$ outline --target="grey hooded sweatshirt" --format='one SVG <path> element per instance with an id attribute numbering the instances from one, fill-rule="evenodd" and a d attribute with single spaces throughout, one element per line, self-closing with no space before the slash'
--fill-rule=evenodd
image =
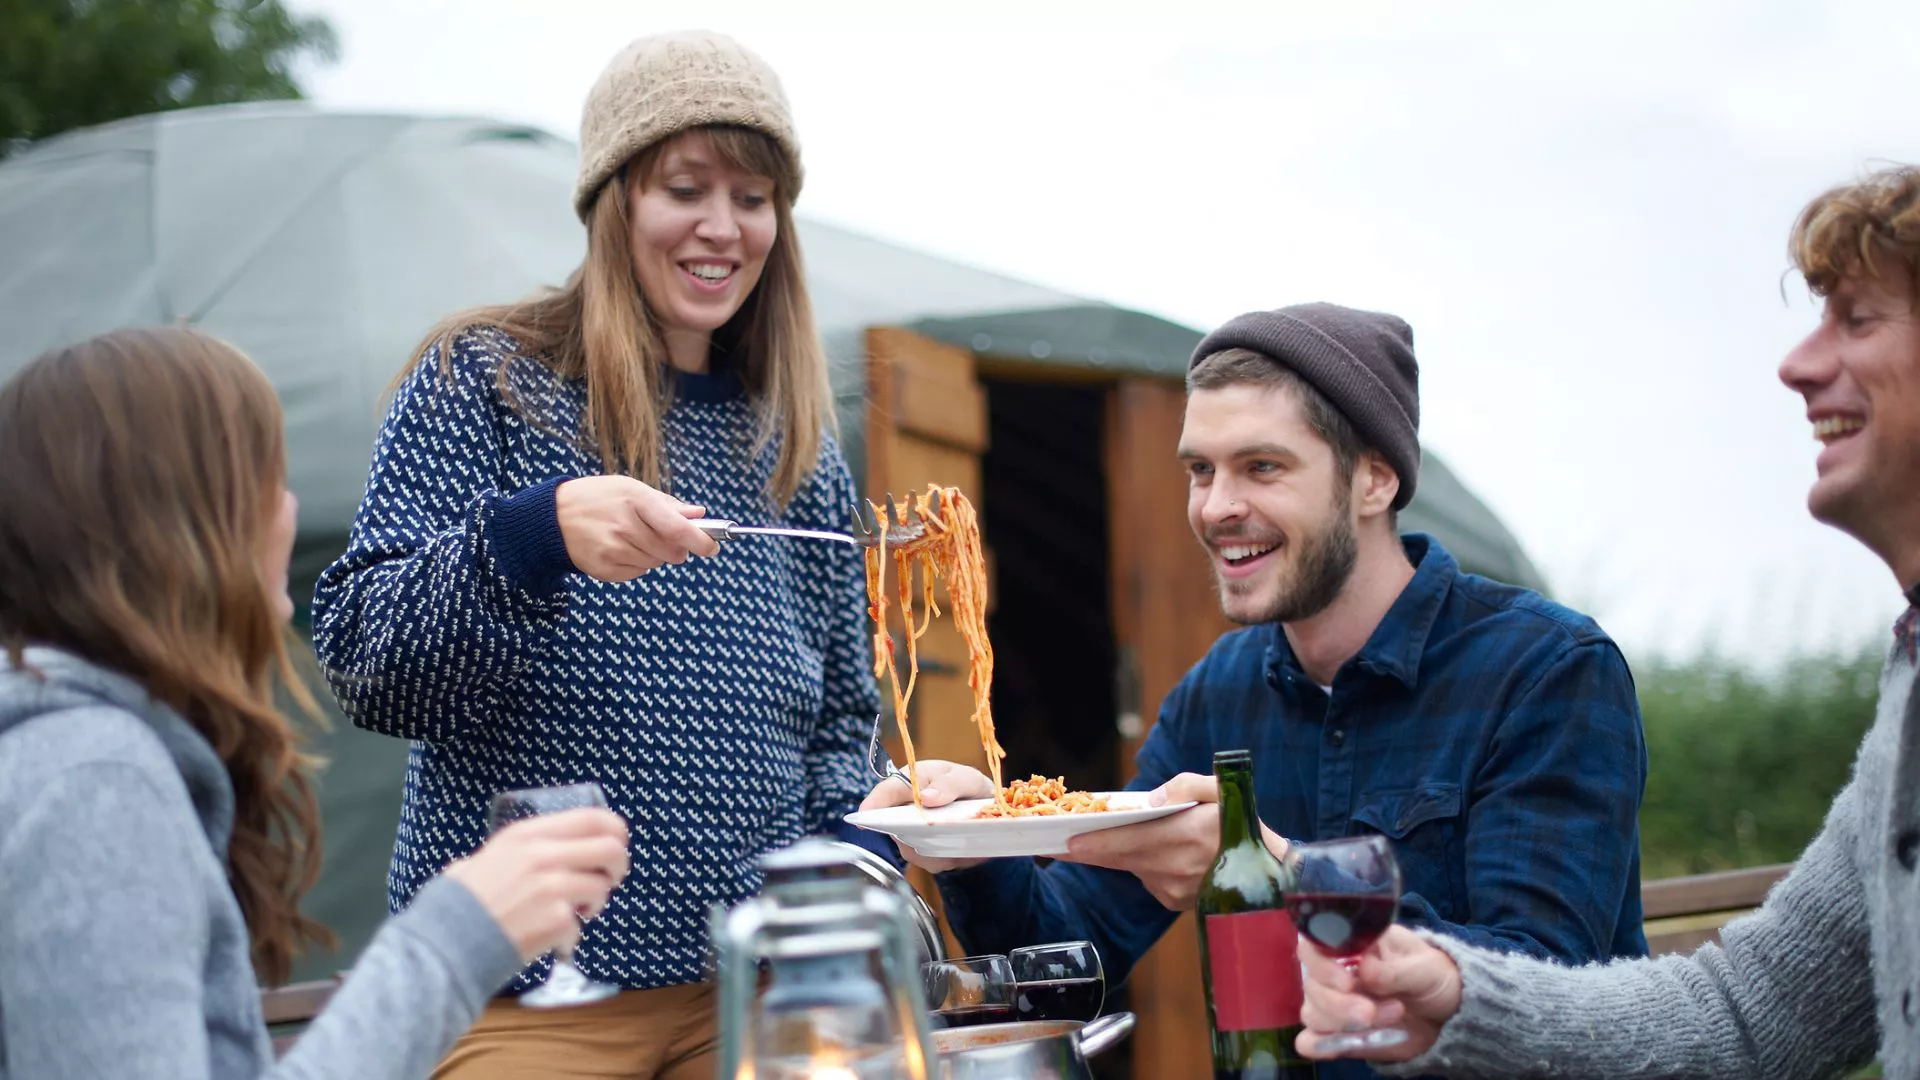
<path id="1" fill-rule="evenodd" d="M 274 1061 L 260 1007 L 246 926 L 224 870 L 235 800 L 228 776 L 209 743 L 176 713 L 154 701 L 135 682 L 59 651 L 34 647 L 18 671 L 0 654 L 0 1080 L 322 1078 L 423 1078 L 522 962 L 508 938 L 470 892 L 453 881 L 437 880 L 374 937 L 327 1008 L 283 1059 Z"/>

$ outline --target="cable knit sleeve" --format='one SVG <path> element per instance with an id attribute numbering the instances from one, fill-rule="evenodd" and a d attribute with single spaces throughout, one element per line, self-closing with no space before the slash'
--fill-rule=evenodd
<path id="1" fill-rule="evenodd" d="M 1572 968 L 1488 951 L 1436 934 L 1425 935 L 1455 959 L 1462 975 L 1462 1006 L 1428 1054 L 1384 1073 L 1395 1075 L 1443 1074 L 1449 1077 L 1634 1078 L 1714 1078 L 1718 1080 L 1784 1080 L 1829 1075 L 1872 1058 L 1878 1035 L 1865 893 L 1855 860 L 1863 805 L 1857 779 L 1838 796 L 1822 832 L 1758 911 L 1724 927 L 1721 945 L 1707 945 L 1692 954 Z"/>
<path id="2" fill-rule="evenodd" d="M 469 333 L 456 340 L 450 364 L 433 350 L 413 369 L 394 397 L 374 448 L 367 489 L 353 523 L 346 552 L 320 576 L 313 601 L 315 650 L 343 708 L 357 726 L 406 739 L 442 740 L 502 708 L 505 691 L 550 641 L 566 607 L 566 575 L 572 571 L 555 513 L 555 490 L 567 477 L 555 476 L 517 491 L 502 491 L 501 403 L 495 382 L 510 344 L 494 333 Z"/>

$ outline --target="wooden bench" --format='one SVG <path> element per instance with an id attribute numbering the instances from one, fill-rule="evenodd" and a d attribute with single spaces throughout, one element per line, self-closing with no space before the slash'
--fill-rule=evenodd
<path id="1" fill-rule="evenodd" d="M 1731 919 L 1762 904 L 1768 889 L 1792 868 L 1785 864 L 1645 882 L 1642 889 L 1643 916 L 1650 950 L 1654 955 L 1691 951 L 1704 942 L 1716 939 L 1719 929 Z M 341 975 L 330 979 L 293 984 L 262 992 L 262 1010 L 273 1037 L 275 1053 L 284 1053 L 305 1026 L 323 1009 L 341 982 Z"/>
<path id="2" fill-rule="evenodd" d="M 1791 863 L 1645 882 L 1642 891 L 1644 926 L 1651 954 L 1689 953 L 1705 942 L 1718 940 L 1719 930 L 1728 922 L 1762 904 L 1769 889 L 1791 869 Z M 1847 1075 L 1849 1080 L 1876 1080 L 1884 1074 L 1878 1061 Z"/>
<path id="3" fill-rule="evenodd" d="M 1642 884 L 1643 921 L 1649 948 L 1654 955 L 1690 952 L 1705 942 L 1717 940 L 1719 929 L 1737 916 L 1761 905 L 1769 889 L 1791 869 L 1791 863 L 1657 880 Z"/>
<path id="4" fill-rule="evenodd" d="M 291 984 L 263 991 L 261 997 L 262 1012 L 271 1035 L 275 1056 L 282 1055 L 297 1040 L 299 1033 L 325 1007 L 344 977 L 344 972 L 328 979 Z"/>

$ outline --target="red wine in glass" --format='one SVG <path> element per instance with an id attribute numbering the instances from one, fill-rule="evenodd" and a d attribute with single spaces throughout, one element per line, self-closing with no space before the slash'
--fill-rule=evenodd
<path id="1" fill-rule="evenodd" d="M 1077 978 L 1017 983 L 1015 1010 L 1019 1020 L 1071 1020 L 1087 1022 L 1097 1018 L 1104 1001 L 1104 980 L 1097 978 Z"/>
<path id="2" fill-rule="evenodd" d="M 1376 834 L 1292 846 L 1287 855 L 1295 870 L 1295 889 L 1287 895 L 1286 906 L 1295 928 L 1318 948 L 1346 967 L 1357 967 L 1360 955 L 1392 926 L 1401 892 L 1401 876 L 1390 841 Z M 1332 1054 L 1361 1048 L 1397 1045 L 1409 1038 L 1405 1029 L 1388 1027 L 1320 1037 L 1315 1044 Z"/>
<path id="3" fill-rule="evenodd" d="M 1098 1017 L 1104 1004 L 1104 972 L 1097 949 L 1091 942 L 1083 940 L 1026 946 L 1014 949 L 1008 955 L 1015 982 L 1015 1004 L 1021 1020 L 1065 1020 L 1090 1022 Z"/>
<path id="4" fill-rule="evenodd" d="M 1001 1004 L 989 1004 L 952 1007 L 934 1011 L 933 1016 L 940 1027 L 951 1028 L 1010 1022 L 1016 1019 L 1016 1010 L 1013 1005 Z"/>
<path id="5" fill-rule="evenodd" d="M 1000 953 L 923 963 L 922 970 L 926 999 L 934 1022 L 940 1027 L 965 1027 L 1014 1021 L 1015 1017 L 1015 986 L 1008 957 Z"/>
<path id="6" fill-rule="evenodd" d="M 1394 921 L 1396 902 L 1394 896 L 1314 893 L 1295 893 L 1288 897 L 1289 913 L 1298 931 L 1330 955 L 1342 958 L 1353 957 L 1363 952 L 1383 934 Z"/>

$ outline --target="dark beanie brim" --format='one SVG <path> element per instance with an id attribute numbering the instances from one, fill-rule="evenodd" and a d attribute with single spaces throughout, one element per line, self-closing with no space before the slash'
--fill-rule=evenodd
<path id="1" fill-rule="evenodd" d="M 1401 481 L 1392 507 L 1402 510 L 1412 498 L 1417 482 L 1420 459 L 1418 436 L 1418 371 L 1409 324 L 1395 316 L 1319 302 L 1236 316 L 1203 338 L 1191 356 L 1190 368 L 1209 356 L 1233 348 L 1245 348 L 1292 370 L 1323 394 L 1353 425 L 1362 438 L 1385 457 Z"/>

